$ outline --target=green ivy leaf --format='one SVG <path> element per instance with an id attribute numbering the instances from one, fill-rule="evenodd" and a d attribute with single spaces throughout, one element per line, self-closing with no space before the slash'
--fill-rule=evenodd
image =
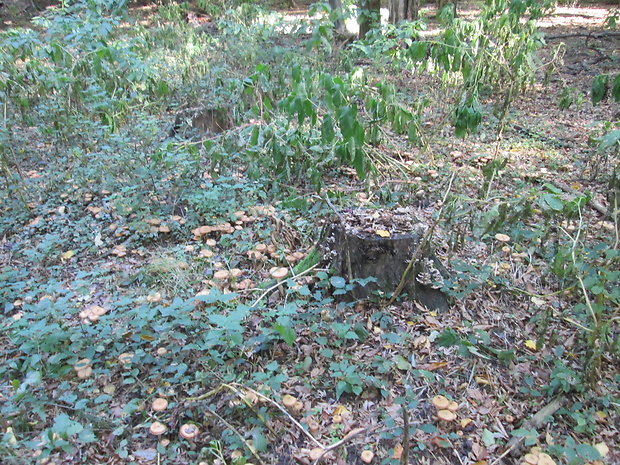
<path id="1" fill-rule="evenodd" d="M 594 447 L 588 444 L 578 444 L 575 449 L 578 454 L 582 457 L 588 460 L 597 460 L 601 458 L 599 451 Z"/>
<path id="2" fill-rule="evenodd" d="M 334 140 L 335 136 L 335 131 L 334 129 L 332 116 L 330 114 L 326 114 L 323 119 L 321 126 L 321 134 L 323 143 L 330 143 Z"/>
<path id="3" fill-rule="evenodd" d="M 591 97 L 593 105 L 596 105 L 600 102 L 606 97 L 607 91 L 607 86 L 609 78 L 608 74 L 600 74 L 595 77 L 592 83 L 592 92 Z"/>
<path id="4" fill-rule="evenodd" d="M 613 82 L 611 91 L 611 95 L 615 102 L 620 102 L 620 74 L 618 74 L 615 78 Z"/>
<path id="5" fill-rule="evenodd" d="M 297 336 L 295 330 L 290 326 L 285 326 L 279 323 L 274 324 L 274 328 L 280 335 L 287 345 L 292 346 L 294 343 Z"/>
<path id="6" fill-rule="evenodd" d="M 348 106 L 340 107 L 339 116 L 339 122 L 342 136 L 345 141 L 350 140 L 354 135 L 354 131 L 357 113 L 356 108 Z"/>
<path id="7" fill-rule="evenodd" d="M 461 343 L 461 339 L 456 331 L 450 329 L 446 329 L 438 336 L 437 341 L 438 345 L 442 347 L 447 347 L 455 345 Z"/>

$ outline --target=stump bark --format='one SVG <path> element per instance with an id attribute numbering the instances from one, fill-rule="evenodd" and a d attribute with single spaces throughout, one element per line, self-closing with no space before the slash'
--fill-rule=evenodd
<path id="1" fill-rule="evenodd" d="M 346 296 L 353 299 L 389 298 L 397 287 L 407 267 L 410 260 L 417 250 L 426 229 L 425 225 L 419 222 L 407 211 L 404 217 L 402 211 L 382 213 L 377 218 L 377 212 L 351 212 L 341 215 L 327 226 L 321 244 L 324 255 L 334 273 L 350 282 L 356 279 L 375 278 L 376 282 L 369 282 L 365 286 L 357 285 Z M 401 294 L 402 298 L 417 301 L 430 310 L 448 310 L 448 298 L 439 288 L 447 272 L 433 252 L 431 245 L 427 245 L 406 277 L 405 285 Z"/>

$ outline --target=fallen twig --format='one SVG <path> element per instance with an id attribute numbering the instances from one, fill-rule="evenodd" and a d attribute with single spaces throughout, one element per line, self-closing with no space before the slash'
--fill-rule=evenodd
<path id="1" fill-rule="evenodd" d="M 563 403 L 564 399 L 562 398 L 556 398 L 540 410 L 522 425 L 521 428 L 526 430 L 537 429 L 546 422 L 546 418 L 552 415 L 559 410 Z M 506 445 L 507 449 L 496 459 L 490 465 L 495 465 L 499 463 L 516 448 L 518 448 L 525 438 L 521 436 L 515 436 Z"/>
<path id="2" fill-rule="evenodd" d="M 620 32 L 608 31 L 609 32 L 589 33 L 569 33 L 565 34 L 549 35 L 545 36 L 545 40 L 552 40 L 568 38 L 581 37 L 585 37 L 589 39 L 592 38 L 597 39 L 611 37 L 620 37 Z"/>
<path id="3" fill-rule="evenodd" d="M 288 417 L 306 436 L 320 448 L 325 450 L 327 448 L 321 443 L 313 436 L 283 407 L 279 404 L 273 400 L 254 390 L 248 387 L 242 387 L 245 389 L 253 393 L 260 398 L 272 404 Z"/>

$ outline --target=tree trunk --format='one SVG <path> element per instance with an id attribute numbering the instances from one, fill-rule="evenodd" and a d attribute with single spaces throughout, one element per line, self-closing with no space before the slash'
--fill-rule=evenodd
<path id="1" fill-rule="evenodd" d="M 361 0 L 359 4 L 360 12 L 358 17 L 359 31 L 359 38 L 364 39 L 369 31 L 380 24 L 380 12 L 381 0 Z"/>
<path id="2" fill-rule="evenodd" d="M 457 16 L 457 0 L 437 0 L 437 13 L 438 15 L 447 4 L 451 4 L 453 8 L 454 18 L 458 17 Z"/>
<path id="3" fill-rule="evenodd" d="M 343 13 L 342 6 L 342 0 L 329 0 L 330 8 L 331 6 L 332 14 L 336 14 L 336 18 L 334 22 L 334 29 L 336 33 L 341 34 L 345 34 L 345 26 L 342 13 Z"/>
<path id="4" fill-rule="evenodd" d="M 420 0 L 391 0 L 388 2 L 389 14 L 389 21 L 393 24 L 397 24 L 402 21 L 408 20 L 409 21 L 414 21 L 419 18 Z"/>

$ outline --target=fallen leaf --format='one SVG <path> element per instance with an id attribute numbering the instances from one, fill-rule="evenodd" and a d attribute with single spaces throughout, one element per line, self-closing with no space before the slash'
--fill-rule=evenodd
<path id="1" fill-rule="evenodd" d="M 537 351 L 537 346 L 536 342 L 530 339 L 525 341 L 525 346 L 529 349 L 535 351 Z"/>
<path id="2" fill-rule="evenodd" d="M 376 230 L 376 234 L 381 237 L 383 238 L 387 238 L 391 235 L 389 231 L 383 230 Z"/>
<path id="3" fill-rule="evenodd" d="M 394 447 L 394 451 L 392 457 L 393 458 L 397 460 L 400 460 L 402 456 L 403 452 L 403 446 L 399 443 Z"/>

